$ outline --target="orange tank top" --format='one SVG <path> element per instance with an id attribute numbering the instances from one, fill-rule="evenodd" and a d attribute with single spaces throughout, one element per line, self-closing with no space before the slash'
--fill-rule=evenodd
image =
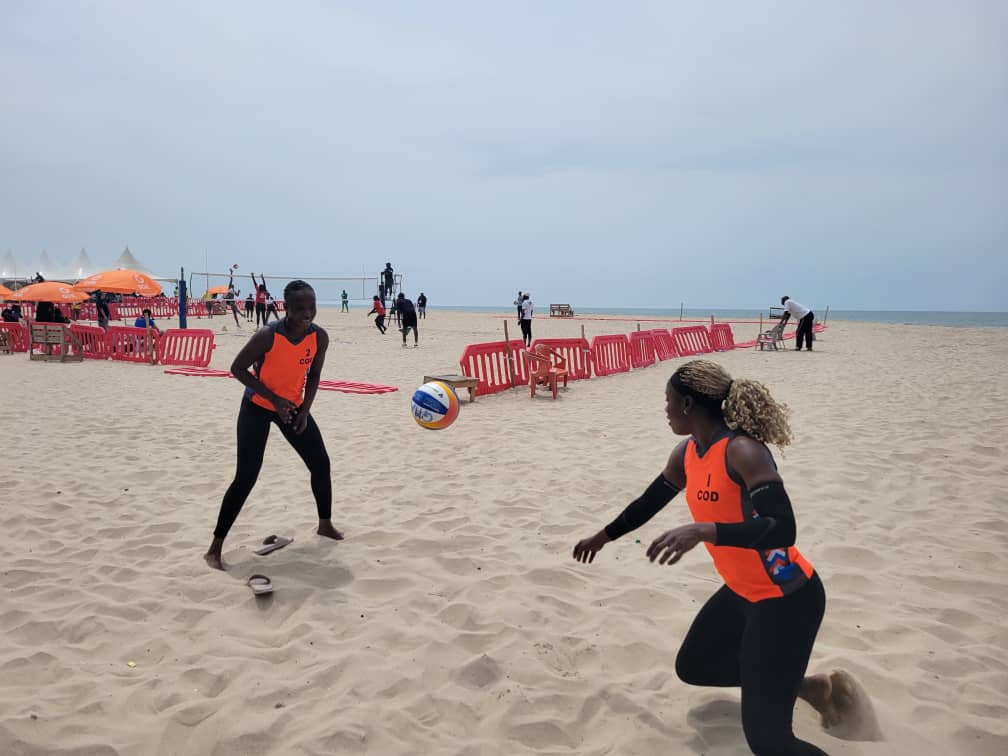
<path id="1" fill-rule="evenodd" d="M 262 359 L 253 366 L 254 372 L 261 382 L 274 393 L 300 406 L 303 400 L 307 374 L 317 352 L 317 327 L 313 324 L 305 335 L 296 343 L 292 342 L 287 335 L 282 320 L 270 325 L 274 332 L 273 343 Z M 267 399 L 247 388 L 246 393 L 253 403 L 270 410 L 275 410 L 274 405 Z"/>
<path id="2" fill-rule="evenodd" d="M 703 455 L 699 454 L 695 438 L 688 439 L 684 457 L 687 503 L 695 522 L 739 523 L 759 516 L 751 504 L 748 491 L 743 482 L 729 470 L 726 459 L 727 445 L 735 435 L 730 432 L 716 440 Z M 812 575 L 813 567 L 794 546 L 763 551 L 755 549 L 705 544 L 718 572 L 732 591 L 752 602 L 786 595 L 803 586 Z"/>

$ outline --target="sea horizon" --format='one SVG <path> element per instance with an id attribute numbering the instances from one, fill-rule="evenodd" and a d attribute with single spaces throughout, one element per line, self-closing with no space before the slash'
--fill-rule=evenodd
<path id="1" fill-rule="evenodd" d="M 956 327 L 1008 327 L 1008 311 L 908 310 L 883 310 L 831 309 L 827 312 L 814 310 L 817 321 L 845 321 Z M 577 317 L 609 316 L 613 319 L 679 321 L 681 312 L 683 322 L 708 320 L 712 317 L 719 322 L 758 322 L 761 317 L 765 321 L 769 320 L 768 311 L 757 308 L 684 308 L 614 307 L 583 306 L 574 308 Z M 509 306 L 440 305 L 427 307 L 429 312 L 440 310 L 491 313 L 503 316 L 514 314 L 514 308 Z M 339 301 L 321 300 L 319 305 L 329 307 L 339 307 Z M 549 317 L 548 306 L 540 307 L 536 317 Z"/>

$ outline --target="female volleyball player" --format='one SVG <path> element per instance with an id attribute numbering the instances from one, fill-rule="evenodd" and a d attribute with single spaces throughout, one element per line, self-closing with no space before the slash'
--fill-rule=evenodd
<path id="1" fill-rule="evenodd" d="M 851 706 L 847 673 L 804 677 L 825 606 L 824 588 L 814 568 L 795 547 L 796 524 L 790 502 L 766 443 L 785 446 L 792 440 L 785 407 L 775 402 L 761 382 L 732 379 L 720 365 L 702 359 L 683 364 L 672 376 L 666 388 L 666 413 L 673 432 L 689 437 L 675 447 L 661 475 L 607 527 L 575 544 L 573 558 L 590 563 L 605 544 L 645 524 L 683 488 L 694 522 L 665 532 L 648 547 L 647 556 L 660 564 L 674 564 L 687 552 L 703 541 L 725 583 L 699 611 L 681 646 L 676 661 L 676 674 L 689 685 L 740 687 L 742 724 L 747 742 L 754 753 L 799 756 L 824 754 L 818 747 L 795 738 L 792 729 L 793 706 L 799 695 L 822 713 L 824 725 L 836 724 L 844 715 L 842 706 Z M 836 695 L 837 679 L 844 690 L 843 702 Z"/>
<path id="2" fill-rule="evenodd" d="M 271 423 L 275 424 L 308 467 L 319 519 L 317 534 L 338 540 L 344 537 L 330 522 L 332 493 L 329 458 L 319 429 L 310 413 L 318 388 L 322 367 L 329 342 L 328 334 L 313 322 L 316 315 L 316 296 L 311 286 L 303 280 L 290 281 L 284 290 L 286 317 L 256 332 L 230 365 L 233 375 L 246 386 L 237 421 L 237 467 L 234 479 L 224 495 L 212 542 L 204 558 L 212 568 L 225 569 L 222 559 L 223 542 L 255 483 L 261 468 Z"/>

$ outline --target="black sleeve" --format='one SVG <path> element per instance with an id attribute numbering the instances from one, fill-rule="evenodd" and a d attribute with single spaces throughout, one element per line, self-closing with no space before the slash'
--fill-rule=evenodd
<path id="1" fill-rule="evenodd" d="M 794 544 L 796 536 L 796 525 L 791 504 L 783 483 L 775 481 L 757 487 L 750 492 L 750 500 L 756 515 L 753 519 L 739 523 L 716 523 L 716 545 L 758 549 L 763 550 L 786 547 Z"/>
<path id="2" fill-rule="evenodd" d="M 614 521 L 605 527 L 605 531 L 610 540 L 614 540 L 638 528 L 646 523 L 666 505 L 681 490 L 665 479 L 664 475 L 660 474 L 649 486 L 639 498 L 630 503 Z"/>

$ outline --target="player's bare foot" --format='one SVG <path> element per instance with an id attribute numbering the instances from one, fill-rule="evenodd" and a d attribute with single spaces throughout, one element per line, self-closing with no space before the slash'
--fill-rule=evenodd
<path id="1" fill-rule="evenodd" d="M 336 540 L 343 540 L 344 538 L 343 534 L 333 526 L 331 521 L 327 520 L 325 521 L 320 521 L 317 531 L 318 535 L 330 538 Z"/>
<path id="2" fill-rule="evenodd" d="M 828 675 L 822 674 L 806 677 L 801 686 L 799 696 L 815 708 L 821 715 L 821 724 L 830 734 L 842 739 L 864 741 L 876 741 L 884 739 L 870 697 L 857 680 L 845 670 L 835 670 Z"/>
<path id="3" fill-rule="evenodd" d="M 223 539 L 214 538 L 204 557 L 205 560 L 211 568 L 223 571 L 227 569 L 222 559 L 222 549 Z"/>

